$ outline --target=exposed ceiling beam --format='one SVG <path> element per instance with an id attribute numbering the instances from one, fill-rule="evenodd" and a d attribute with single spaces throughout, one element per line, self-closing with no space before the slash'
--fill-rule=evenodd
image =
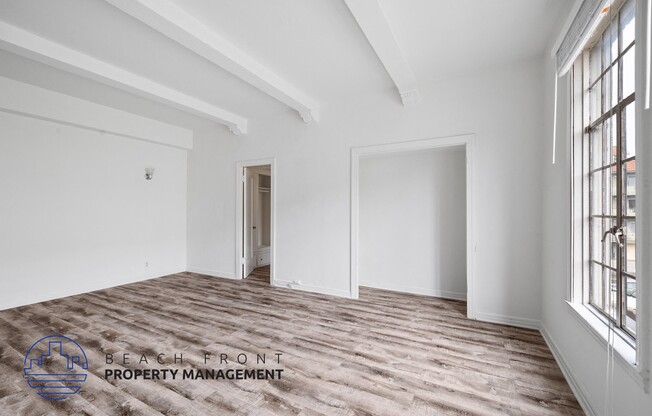
<path id="1" fill-rule="evenodd" d="M 183 128 L 77 98 L 3 77 L 0 77 L 0 111 L 54 122 L 62 124 L 149 142 L 188 150 L 193 149 L 193 131 Z"/>
<path id="2" fill-rule="evenodd" d="M 193 97 L 167 87 L 151 80 L 112 65 L 4 22 L 0 21 L 0 48 L 20 55 L 103 83 L 177 108 L 228 126 L 235 135 L 247 134 L 247 119 Z"/>
<path id="3" fill-rule="evenodd" d="M 404 106 L 415 104 L 419 101 L 419 97 L 416 80 L 412 71 L 399 46 L 378 0 L 344 0 L 366 37 L 399 91 Z"/>
<path id="4" fill-rule="evenodd" d="M 319 106 L 315 101 L 240 49 L 235 46 L 182 9 L 167 0 L 104 0 L 122 11 L 144 23 L 185 47 L 299 112 L 303 120 L 307 123 L 319 120 Z"/>

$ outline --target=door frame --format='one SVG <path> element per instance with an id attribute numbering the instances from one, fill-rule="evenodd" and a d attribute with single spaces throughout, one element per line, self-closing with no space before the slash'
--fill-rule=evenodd
<path id="1" fill-rule="evenodd" d="M 475 302 L 474 289 L 476 244 L 475 197 L 476 183 L 474 173 L 476 169 L 475 152 L 475 133 L 462 135 L 395 143 L 351 148 L 351 215 L 350 256 L 351 260 L 350 281 L 350 288 L 351 298 L 358 299 L 359 295 L 359 182 L 360 159 L 370 156 L 393 153 L 398 154 L 409 151 L 464 146 L 466 158 L 466 235 L 467 241 L 466 245 L 467 299 L 467 317 L 475 320 Z"/>
<path id="2" fill-rule="evenodd" d="M 236 170 L 235 181 L 236 195 L 235 199 L 236 205 L 235 218 L 235 274 L 234 272 L 235 279 L 243 279 L 242 272 L 242 266 L 243 250 L 242 248 L 243 240 L 242 236 L 244 223 L 243 214 L 243 172 L 244 168 L 266 165 L 270 166 L 271 170 L 270 213 L 270 285 L 275 285 L 276 249 L 276 160 L 274 157 L 261 159 L 242 161 L 236 162 Z"/>

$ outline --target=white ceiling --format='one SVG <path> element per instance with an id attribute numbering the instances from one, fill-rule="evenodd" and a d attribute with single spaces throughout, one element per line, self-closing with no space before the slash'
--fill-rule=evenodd
<path id="1" fill-rule="evenodd" d="M 178 5 L 236 45 L 319 101 L 332 101 L 368 91 L 393 85 L 389 77 L 382 69 L 374 53 L 343 0 L 172 0 Z"/>
<path id="2" fill-rule="evenodd" d="M 450 1 L 414 0 L 379 0 L 389 20 L 396 37 L 419 82 L 424 83 L 503 64 L 541 55 L 549 42 L 558 19 L 565 19 L 567 10 L 574 0 L 454 0 Z"/>
<path id="3" fill-rule="evenodd" d="M 322 105 L 339 101 L 367 93 L 395 89 L 394 84 L 343 0 L 170 0 L 205 25 Z M 102 0 L 0 0 L 0 20 L 142 76 L 252 120 L 259 116 L 293 111 L 280 102 Z M 400 48 L 420 85 L 453 76 L 544 54 L 557 19 L 563 18 L 571 0 L 379 0 Z M 92 83 L 80 83 L 78 87 L 55 69 L 51 76 L 34 75 L 46 71 L 43 65 L 2 52 L 0 56 L 0 74 L 33 83 L 63 82 L 73 95 L 84 96 Z M 41 68 L 21 71 L 21 65 Z"/>

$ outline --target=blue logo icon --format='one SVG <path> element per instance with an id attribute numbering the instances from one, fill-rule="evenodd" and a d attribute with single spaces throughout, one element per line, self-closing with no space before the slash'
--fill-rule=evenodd
<path id="1" fill-rule="evenodd" d="M 24 365 L 24 376 L 29 386 L 37 391 L 38 395 L 48 400 L 56 401 L 63 400 L 79 391 L 82 383 L 87 379 L 88 361 L 85 353 L 79 344 L 72 339 L 61 335 L 51 335 L 43 338 L 32 345 L 25 356 Z"/>

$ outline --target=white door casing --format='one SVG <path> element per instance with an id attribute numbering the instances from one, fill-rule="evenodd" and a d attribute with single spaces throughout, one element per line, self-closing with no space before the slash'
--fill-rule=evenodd
<path id="1" fill-rule="evenodd" d="M 359 236 L 359 170 L 361 158 L 373 155 L 387 154 L 424 149 L 430 149 L 464 145 L 466 150 L 466 179 L 467 251 L 467 318 L 475 319 L 476 309 L 474 290 L 476 246 L 475 227 L 475 193 L 476 189 L 475 182 L 475 134 L 466 134 L 464 135 L 393 143 L 351 148 L 351 201 L 350 257 L 351 261 L 350 268 L 350 297 L 356 300 L 359 296 L 359 276 L 358 272 Z"/>
<path id="2" fill-rule="evenodd" d="M 254 211 L 253 207 L 254 201 L 254 176 L 249 168 L 244 168 L 243 195 L 244 195 L 243 204 L 244 209 L 243 216 L 243 264 L 244 268 L 242 277 L 245 278 L 252 272 L 255 266 L 256 262 L 254 251 L 254 237 L 255 230 Z"/>
<path id="3" fill-rule="evenodd" d="M 276 286 L 276 187 L 276 162 L 275 158 L 261 159 L 237 162 L 235 173 L 236 184 L 235 188 L 236 192 L 235 227 L 235 279 L 244 279 L 243 272 L 245 270 L 244 257 L 244 212 L 245 188 L 244 184 L 246 177 L 244 168 L 269 165 L 271 179 L 270 206 L 270 283 Z M 255 252 L 251 249 L 253 257 L 251 265 L 255 265 Z"/>

